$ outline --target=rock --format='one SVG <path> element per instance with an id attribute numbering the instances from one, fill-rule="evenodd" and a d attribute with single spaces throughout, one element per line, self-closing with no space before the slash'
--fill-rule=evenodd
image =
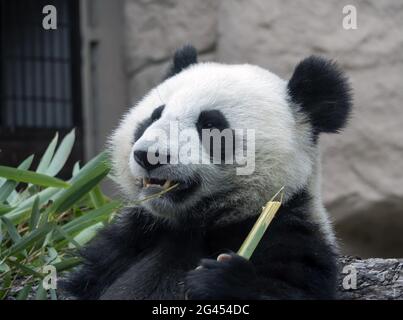
<path id="1" fill-rule="evenodd" d="M 345 273 L 340 275 L 338 291 L 339 299 L 368 300 L 399 300 L 403 299 L 403 279 L 401 278 L 403 267 L 403 259 L 382 259 L 376 258 L 364 260 L 359 258 L 347 257 L 341 257 L 340 260 L 341 269 L 345 268 Z M 344 278 L 352 276 L 356 278 L 356 282 L 350 278 Z M 345 284 L 343 285 L 343 278 Z"/>
<path id="2" fill-rule="evenodd" d="M 217 7 L 217 2 L 213 0 L 202 1 L 194 0 L 181 1 L 177 0 L 160 1 L 156 0 L 127 0 L 125 5 L 127 48 L 127 58 L 128 62 L 127 69 L 130 75 L 132 75 L 140 70 L 165 61 L 170 58 L 176 49 L 186 43 L 192 43 L 199 51 L 204 52 L 209 50 L 214 47 L 217 37 L 217 21 L 216 17 Z"/>

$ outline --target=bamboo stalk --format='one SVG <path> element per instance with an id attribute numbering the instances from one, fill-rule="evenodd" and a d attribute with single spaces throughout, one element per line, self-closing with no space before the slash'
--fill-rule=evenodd
<path id="1" fill-rule="evenodd" d="M 132 201 L 128 203 L 124 204 L 127 206 L 133 205 L 132 206 L 138 205 L 149 200 L 161 197 L 164 194 L 172 190 L 178 186 L 179 184 L 180 183 L 176 183 L 175 185 L 170 186 L 170 187 L 159 192 L 145 197 L 139 200 Z"/>
<path id="2" fill-rule="evenodd" d="M 282 203 L 283 197 L 284 187 L 282 187 L 266 204 L 263 208 L 262 212 L 245 240 L 240 248 L 238 252 L 239 255 L 249 260 L 263 236 L 275 215 L 279 209 Z"/>

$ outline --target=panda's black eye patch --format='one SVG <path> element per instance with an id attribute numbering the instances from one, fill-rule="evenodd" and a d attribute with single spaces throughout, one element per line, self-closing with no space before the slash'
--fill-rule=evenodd
<path id="1" fill-rule="evenodd" d="M 154 122 L 158 120 L 160 118 L 165 107 L 165 105 L 161 105 L 152 112 L 151 116 L 139 124 L 138 128 L 137 129 L 134 134 L 134 137 L 135 141 L 141 137 L 144 133 L 147 128 Z"/>
<path id="2" fill-rule="evenodd" d="M 163 105 L 160 106 L 154 110 L 151 116 L 151 119 L 153 122 L 159 119 L 161 116 L 165 106 Z"/>
<path id="3" fill-rule="evenodd" d="M 215 148 L 214 147 L 214 142 L 216 142 L 213 135 L 209 135 L 207 141 L 203 135 L 203 129 L 212 130 L 216 129 L 220 131 L 221 135 L 225 129 L 230 129 L 230 125 L 226 118 L 221 111 L 217 110 L 210 110 L 208 111 L 202 111 L 199 116 L 196 126 L 198 131 L 199 137 L 201 140 L 205 149 L 209 150 L 211 159 L 215 158 L 214 155 Z M 233 156 L 226 154 L 226 147 L 232 147 L 232 150 L 235 150 L 234 139 L 234 133 L 232 130 L 230 133 L 230 140 L 226 140 L 226 135 L 219 136 L 221 150 L 220 154 L 222 162 L 226 162 L 227 156 Z"/>
<path id="4" fill-rule="evenodd" d="M 220 110 L 209 110 L 207 111 L 202 111 L 199 116 L 196 126 L 200 134 L 202 129 L 217 129 L 221 131 L 225 129 L 229 128 L 229 124 L 227 120 Z"/>

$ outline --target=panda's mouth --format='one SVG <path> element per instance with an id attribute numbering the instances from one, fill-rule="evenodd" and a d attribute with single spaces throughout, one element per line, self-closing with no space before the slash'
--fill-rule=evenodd
<path id="1" fill-rule="evenodd" d="M 188 196 L 194 191 L 196 190 L 199 184 L 197 180 L 187 181 L 175 180 L 159 178 L 143 177 L 142 180 L 142 189 L 144 195 L 148 196 L 159 193 L 163 193 L 160 197 L 166 198 L 170 198 L 171 200 L 178 201 L 182 200 Z M 166 193 L 163 192 L 166 191 Z"/>
<path id="2" fill-rule="evenodd" d="M 143 185 L 142 183 L 143 188 L 157 187 L 161 187 L 163 189 L 168 189 L 174 186 L 175 185 L 180 184 L 176 181 L 166 179 L 146 178 L 144 176 L 143 181 Z"/>

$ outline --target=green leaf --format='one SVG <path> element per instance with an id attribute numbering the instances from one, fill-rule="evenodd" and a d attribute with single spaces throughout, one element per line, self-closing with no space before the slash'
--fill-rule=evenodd
<path id="1" fill-rule="evenodd" d="M 58 263 L 53 264 L 58 272 L 60 273 L 61 272 L 72 268 L 76 266 L 81 263 L 82 260 L 80 258 L 74 257 L 75 258 L 71 258 L 65 259 Z"/>
<path id="2" fill-rule="evenodd" d="M 13 210 L 14 208 L 10 206 L 6 205 L 0 203 L 0 216 L 9 212 Z"/>
<path id="3" fill-rule="evenodd" d="M 0 273 L 10 272 L 8 271 L 10 271 L 10 267 L 4 262 L 0 262 Z"/>
<path id="4" fill-rule="evenodd" d="M 54 211 L 52 212 L 60 213 L 66 211 L 71 208 L 74 204 L 82 198 L 107 175 L 107 172 L 104 172 L 94 177 L 89 179 L 88 181 L 84 179 L 79 180 L 68 189 L 61 193 L 60 198 L 56 199 L 54 204 L 52 207 Z"/>
<path id="5" fill-rule="evenodd" d="M 13 207 L 17 206 L 18 204 L 24 200 L 16 190 L 13 190 L 12 192 L 7 199 L 7 202 Z"/>
<path id="6" fill-rule="evenodd" d="M 46 236 L 44 242 L 43 240 L 42 248 L 43 248 L 47 247 L 50 243 L 53 236 L 54 229 L 50 231 Z M 42 225 L 48 221 L 46 220 L 40 225 Z"/>
<path id="7" fill-rule="evenodd" d="M 18 232 L 14 225 L 10 222 L 10 220 L 5 217 L 0 217 L 1 221 L 3 222 L 6 227 L 8 233 L 11 239 L 14 243 L 18 243 L 21 239 L 21 237 Z"/>
<path id="8" fill-rule="evenodd" d="M 103 224 L 101 223 L 97 223 L 87 228 L 82 231 L 77 235 L 74 238 L 75 241 L 81 246 L 85 245 L 85 244 L 93 238 L 99 230 L 99 229 L 103 227 Z M 68 246 L 71 247 L 71 245 Z"/>
<path id="9" fill-rule="evenodd" d="M 33 231 L 27 236 L 25 236 L 22 238 L 5 252 L 9 256 L 13 255 L 20 252 L 21 251 L 30 247 L 31 246 L 38 244 L 40 240 L 45 238 L 48 233 L 55 227 L 52 223 L 47 223 L 38 228 Z"/>
<path id="10" fill-rule="evenodd" d="M 44 256 L 43 259 L 44 260 L 46 265 L 54 263 L 61 261 L 61 260 L 59 257 L 58 253 L 56 249 L 52 247 L 48 247 L 47 250 L 47 255 Z"/>
<path id="11" fill-rule="evenodd" d="M 96 185 L 90 192 L 90 197 L 93 204 L 95 208 L 98 208 L 105 204 L 105 198 L 103 194 L 99 185 Z"/>
<path id="12" fill-rule="evenodd" d="M 0 300 L 1 300 L 6 297 L 7 294 L 11 285 L 12 281 L 12 275 L 10 271 L 3 276 L 3 280 L 1 285 L 0 288 Z"/>
<path id="13" fill-rule="evenodd" d="M 61 227 L 57 226 L 56 229 L 61 235 L 63 237 L 71 244 L 75 246 L 77 249 L 81 248 L 81 245 L 75 241 L 75 239 L 68 235 Z"/>
<path id="14" fill-rule="evenodd" d="M 20 290 L 18 294 L 16 299 L 19 300 L 27 300 L 28 297 L 30 292 L 31 292 L 32 286 L 31 284 L 27 284 L 29 285 L 25 285 L 23 289 Z"/>
<path id="15" fill-rule="evenodd" d="M 97 172 L 107 170 L 105 169 L 110 169 L 109 161 L 107 152 L 104 151 L 92 159 L 85 165 L 81 168 L 79 172 L 71 179 L 70 183 L 72 183 L 79 179 L 83 176 L 88 176 Z"/>
<path id="16" fill-rule="evenodd" d="M 44 276 L 43 274 L 38 272 L 32 267 L 26 264 L 22 264 L 9 258 L 7 261 L 9 264 L 14 266 L 18 268 L 21 273 L 34 276 L 35 277 L 42 279 Z"/>
<path id="17" fill-rule="evenodd" d="M 56 290 L 51 288 L 50 288 L 49 292 L 50 291 L 51 300 L 58 300 L 57 297 Z"/>
<path id="18" fill-rule="evenodd" d="M 25 214 L 29 214 L 31 211 L 31 209 L 36 198 L 36 197 L 40 197 L 40 201 L 39 206 L 41 206 L 48 202 L 56 193 L 60 191 L 60 189 L 58 188 L 48 188 L 44 190 L 43 190 L 36 195 L 29 198 L 18 204 L 18 206 L 14 209 L 6 214 L 5 216 L 9 219 L 14 223 L 16 223 L 23 218 Z"/>
<path id="19" fill-rule="evenodd" d="M 53 176 L 57 175 L 64 166 L 72 150 L 74 144 L 75 138 L 75 130 L 73 129 L 70 133 L 66 135 L 61 143 L 54 156 L 46 171 L 46 175 Z"/>
<path id="20" fill-rule="evenodd" d="M 39 219 L 40 215 L 40 211 L 39 204 L 40 198 L 37 196 L 35 199 L 35 200 L 32 207 L 32 211 L 29 223 L 29 226 L 31 231 L 35 229 L 37 226 Z"/>
<path id="21" fill-rule="evenodd" d="M 41 186 L 49 187 L 68 188 L 69 184 L 59 179 L 49 176 L 42 174 L 36 173 L 32 171 L 25 170 L 13 168 L 12 167 L 0 166 L 0 176 L 4 177 L 10 180 L 21 182 L 30 183 Z"/>
<path id="22" fill-rule="evenodd" d="M 19 182 L 12 180 L 7 180 L 0 188 L 0 202 L 5 202 L 17 186 Z M 35 155 L 31 155 L 31 156 L 24 160 L 18 167 L 18 169 L 27 170 L 28 170 L 31 165 Z"/>
<path id="23" fill-rule="evenodd" d="M 44 288 L 41 280 L 40 283 L 39 283 L 35 298 L 35 300 L 47 300 L 47 292 Z"/>
<path id="24" fill-rule="evenodd" d="M 71 186 L 57 194 L 54 199 L 54 203 L 52 206 L 51 212 L 60 213 L 65 211 L 69 209 L 77 202 L 82 198 L 102 180 L 109 172 L 109 168 L 105 162 L 104 157 L 99 157 L 99 156 L 95 158 L 96 161 L 88 163 L 88 166 L 84 166 L 77 175 L 72 179 Z"/>
<path id="25" fill-rule="evenodd" d="M 51 161 L 54 155 L 54 153 L 58 140 L 58 133 L 56 133 L 53 139 L 50 144 L 49 144 L 38 165 L 36 172 L 41 173 L 45 174 L 48 169 Z"/>
<path id="26" fill-rule="evenodd" d="M 80 164 L 78 160 L 74 165 L 73 169 L 72 174 L 73 177 L 77 175 L 80 170 Z"/>
<path id="27" fill-rule="evenodd" d="M 65 224 L 62 228 L 68 234 L 72 235 L 96 223 L 107 220 L 112 213 L 118 209 L 122 205 L 117 201 L 112 201 L 97 209 L 91 211 Z M 57 241 L 57 239 L 54 240 Z"/>

